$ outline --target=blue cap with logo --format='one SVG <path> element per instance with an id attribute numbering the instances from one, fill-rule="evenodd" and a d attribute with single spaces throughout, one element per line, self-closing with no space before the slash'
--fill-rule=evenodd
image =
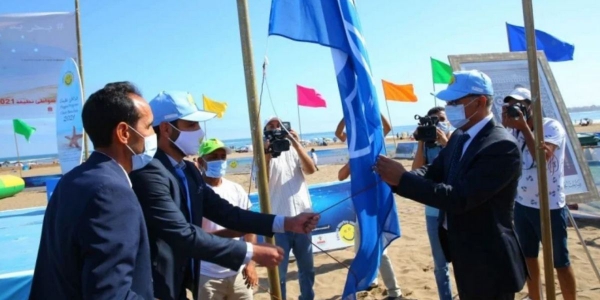
<path id="1" fill-rule="evenodd" d="M 190 93 L 178 91 L 171 91 L 169 92 L 163 91 L 149 102 L 154 118 L 153 126 L 157 126 L 163 122 L 169 122 L 181 119 L 184 120 L 196 122 L 201 122 L 209 120 L 215 117 L 217 114 L 207 111 L 199 110 Z"/>
<path id="2" fill-rule="evenodd" d="M 454 72 L 451 81 L 446 89 L 437 93 L 436 97 L 441 100 L 446 101 L 454 101 L 469 95 L 494 95 L 491 79 L 485 74 L 477 70 L 470 70 L 468 71 L 460 71 Z"/>

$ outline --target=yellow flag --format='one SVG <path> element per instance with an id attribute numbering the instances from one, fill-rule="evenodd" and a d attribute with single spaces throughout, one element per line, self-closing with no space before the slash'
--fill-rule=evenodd
<path id="1" fill-rule="evenodd" d="M 218 102 L 211 99 L 203 95 L 204 110 L 216 113 L 218 118 L 222 118 L 227 108 L 227 103 L 225 102 Z"/>
<path id="2" fill-rule="evenodd" d="M 417 102 L 417 97 L 414 93 L 414 89 L 412 84 L 401 85 L 395 84 L 382 80 L 383 87 L 385 98 L 386 100 L 390 100 L 404 102 Z"/>

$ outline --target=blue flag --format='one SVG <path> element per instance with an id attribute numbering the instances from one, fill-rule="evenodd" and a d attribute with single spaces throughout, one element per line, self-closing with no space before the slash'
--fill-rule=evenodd
<path id="1" fill-rule="evenodd" d="M 376 277 L 383 249 L 392 241 L 400 236 L 400 230 L 397 211 L 391 189 L 371 170 L 379 154 L 385 154 L 385 143 L 376 92 L 372 82 L 370 65 L 358 16 L 352 0 L 302 0 L 273 0 L 270 14 L 269 35 L 277 35 L 298 41 L 316 43 L 331 48 L 343 110 L 348 140 L 349 159 L 351 171 L 351 189 L 361 237 L 358 251 L 349 271 L 342 299 L 355 299 L 355 293 L 367 289 Z"/>
<path id="2" fill-rule="evenodd" d="M 548 60 L 548 61 L 555 62 L 568 61 L 573 60 L 574 50 L 574 45 L 564 42 L 545 32 L 539 30 L 535 30 L 536 42 L 537 50 L 543 50 Z M 527 51 L 527 45 L 525 31 L 524 27 L 517 26 L 506 23 L 509 46 L 510 52 Z"/>

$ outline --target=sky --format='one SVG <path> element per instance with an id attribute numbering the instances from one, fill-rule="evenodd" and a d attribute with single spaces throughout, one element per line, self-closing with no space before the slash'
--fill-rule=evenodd
<path id="1" fill-rule="evenodd" d="M 80 0 L 85 90 L 86 97 L 109 82 L 128 80 L 136 84 L 148 101 L 164 90 L 182 90 L 191 92 L 201 108 L 203 93 L 214 100 L 227 102 L 229 106 L 224 118 L 208 121 L 205 129 L 211 137 L 226 139 L 250 137 L 250 130 L 236 1 L 177 0 L 173 1 L 109 0 L 100 1 Z M 380 79 L 400 84 L 412 83 L 419 98 L 417 103 L 388 102 L 393 126 L 416 124 L 414 114 L 425 114 L 433 105 L 430 56 L 447 62 L 447 55 L 508 52 L 505 23 L 523 26 L 521 1 L 467 0 L 442 1 L 406 0 L 355 0 L 362 26 L 381 109 L 387 115 Z M 266 54 L 268 58 L 267 77 L 271 99 L 265 89 L 261 111 L 261 118 L 276 114 L 282 119 L 291 122 L 293 128 L 298 128 L 298 110 L 296 104 L 296 84 L 314 88 L 327 100 L 327 108 L 299 108 L 303 133 L 333 131 L 343 115 L 330 50 L 318 45 L 296 42 L 278 36 L 268 37 L 268 24 L 271 0 L 249 0 L 251 33 L 257 90 L 261 90 L 262 64 Z M 575 45 L 574 61 L 550 64 L 567 107 L 597 104 L 595 97 L 600 49 L 600 19 L 596 16 L 600 8 L 600 0 L 564 1 L 534 1 L 535 27 Z M 74 11 L 74 0 L 2 0 L 0 14 L 11 13 Z M 13 141 L 2 135 L 0 142 L 0 157 L 12 156 Z M 437 85 L 437 91 L 445 86 Z"/>

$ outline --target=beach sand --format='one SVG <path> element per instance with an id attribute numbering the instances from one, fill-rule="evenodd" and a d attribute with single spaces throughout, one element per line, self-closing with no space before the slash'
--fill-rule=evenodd
<path id="1" fill-rule="evenodd" d="M 402 237 L 391 244 L 388 253 L 393 263 L 397 279 L 406 299 L 438 299 L 436 285 L 433 272 L 433 264 L 425 224 L 424 207 L 416 202 L 396 196 L 396 202 L 401 223 Z M 325 254 L 315 254 L 314 262 L 316 272 L 315 289 L 316 299 L 340 299 L 348 272 L 347 268 Z M 578 299 L 600 299 L 600 283 L 596 277 L 573 227 L 569 227 L 569 248 L 577 282 Z M 0 210 L 4 210 L 46 205 L 46 193 L 44 188 L 27 190 L 13 197 L 0 200 Z M 589 221 L 585 220 L 577 220 L 580 231 L 595 262 L 600 265 L 600 220 Z M 309 184 L 337 181 L 337 172 L 342 165 L 319 166 L 320 171 L 305 178 Z M 293 261 L 288 268 L 287 283 L 288 299 L 297 299 L 299 292 L 297 267 Z M 260 287 L 255 289 L 255 299 L 270 299 L 266 290 L 269 286 L 266 268 L 259 267 Z M 349 267 L 354 256 L 353 247 L 340 250 L 327 252 L 332 256 Z M 57 166 L 35 168 L 22 173 L 25 176 L 53 174 L 60 172 Z M 379 279 L 380 287 L 368 293 L 364 292 L 358 295 L 362 299 L 385 299 L 383 281 Z M 227 178 L 240 184 L 245 188 L 249 187 L 250 179 L 249 174 L 243 175 L 228 175 Z M 562 299 L 558 282 L 555 275 L 555 286 L 558 299 Z M 522 299 L 526 294 L 526 288 L 518 294 L 517 299 Z M 411 161 L 401 160 L 406 167 L 410 168 Z M 596 127 L 595 132 L 600 131 L 600 123 L 586 128 Z M 327 146 L 326 148 L 343 147 L 343 144 Z M 0 170 L 0 174 L 10 172 L 5 168 Z M 456 294 L 456 286 L 453 279 L 453 293 Z M 232 154 L 238 156 L 252 154 Z M 540 266 L 542 256 L 540 250 Z"/>
<path id="2" fill-rule="evenodd" d="M 433 271 L 433 264 L 425 224 L 424 209 L 421 204 L 396 196 L 396 201 L 401 223 L 402 237 L 391 244 L 388 253 L 393 263 L 397 279 L 402 288 L 404 295 L 409 299 L 437 299 L 437 291 Z M 316 254 L 314 260 L 316 272 L 315 289 L 316 299 L 340 299 L 348 271 L 346 267 L 340 264 L 325 254 Z M 596 278 L 590 264 L 573 228 L 569 227 L 569 246 L 571 253 L 572 264 L 575 270 L 578 288 L 578 299 L 600 299 L 600 284 Z M 0 200 L 0 210 L 4 210 L 46 205 L 46 196 L 45 189 L 29 189 L 13 197 Z M 594 260 L 600 264 L 600 221 L 577 222 L 579 227 Z M 320 171 L 306 177 L 309 184 L 335 181 L 337 177 L 337 172 L 341 166 L 337 165 L 321 166 Z M 288 299 L 297 299 L 299 292 L 296 264 L 291 262 L 287 278 Z M 265 290 L 269 287 L 266 268 L 259 267 L 260 287 L 255 289 L 255 299 L 270 299 Z M 354 256 L 353 247 L 328 253 L 345 264 L 349 266 Z M 369 293 L 361 293 L 361 299 L 383 299 L 383 283 L 380 279 L 380 288 L 374 290 Z M 250 182 L 249 175 L 232 175 L 226 177 L 236 182 L 247 188 Z M 410 167 L 411 162 L 404 160 L 403 165 Z M 522 291 L 516 299 L 521 299 L 526 293 Z M 556 291 L 560 292 L 557 279 L 555 279 Z M 453 281 L 453 291 L 456 292 L 456 287 Z"/>

